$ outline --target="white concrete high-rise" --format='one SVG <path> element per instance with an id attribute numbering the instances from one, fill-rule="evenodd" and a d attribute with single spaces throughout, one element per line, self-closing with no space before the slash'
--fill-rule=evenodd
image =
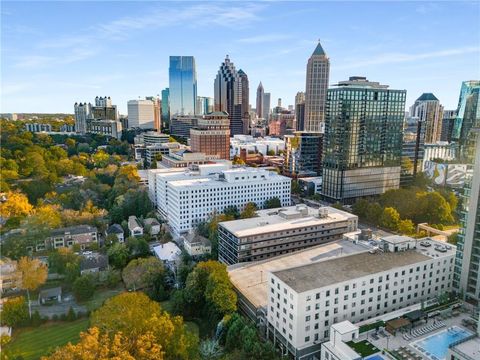
<path id="1" fill-rule="evenodd" d="M 87 119 L 91 119 L 91 105 L 92 104 L 84 102 L 86 103 L 75 103 L 74 106 L 75 128 L 76 132 L 81 134 L 85 134 L 87 131 Z"/>
<path id="2" fill-rule="evenodd" d="M 130 128 L 134 128 L 151 129 L 155 128 L 155 105 L 154 101 L 145 99 L 139 99 L 137 100 L 132 100 L 128 101 L 128 123 Z"/>
<path id="3" fill-rule="evenodd" d="M 305 131 L 309 132 L 324 133 L 325 115 L 325 107 L 329 78 L 329 59 L 324 50 L 319 42 L 312 55 L 309 59 L 307 64 L 305 102 Z"/>

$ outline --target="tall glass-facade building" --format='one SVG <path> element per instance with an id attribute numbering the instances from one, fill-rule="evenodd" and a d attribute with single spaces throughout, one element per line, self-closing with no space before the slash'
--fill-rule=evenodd
<path id="1" fill-rule="evenodd" d="M 480 178 L 478 175 L 480 172 L 480 128 L 473 127 L 470 131 L 469 136 L 468 149 L 467 153 L 471 156 L 468 160 L 473 164 L 473 176 L 467 181 L 463 190 L 462 199 L 462 209 L 460 213 L 460 219 L 461 227 L 458 234 L 457 249 L 454 272 L 453 286 L 457 293 L 462 294 L 467 301 L 478 304 L 480 303 L 480 195 Z"/>
<path id="2" fill-rule="evenodd" d="M 193 56 L 170 56 L 169 77 L 169 90 L 170 116 L 177 115 L 195 115 L 196 102 L 197 98 L 197 78 L 195 60 Z"/>
<path id="3" fill-rule="evenodd" d="M 169 88 L 165 88 L 165 89 L 161 91 L 161 117 L 162 123 L 165 128 L 169 128 L 170 115 L 169 94 Z"/>
<path id="4" fill-rule="evenodd" d="M 399 187 L 400 177 L 402 146 L 402 133 L 405 109 L 406 90 L 390 90 L 387 85 L 381 85 L 377 82 L 371 82 L 363 77 L 352 77 L 347 81 L 340 82 L 335 89 L 328 89 L 326 107 L 326 124 L 323 148 L 323 174 L 322 195 L 329 200 L 352 204 L 356 198 L 364 196 L 379 195 L 390 189 L 395 189 Z"/>
<path id="5" fill-rule="evenodd" d="M 465 81 L 462 83 L 457 111 L 457 113 L 453 127 L 452 136 L 452 141 L 457 141 L 460 145 L 460 156 L 463 158 L 470 156 L 466 153 L 471 147 L 468 146 L 470 131 L 471 129 L 480 125 L 480 81 L 476 80 L 477 81 Z"/>
<path id="6" fill-rule="evenodd" d="M 284 135 L 286 152 L 283 170 L 283 173 L 288 176 L 294 178 L 309 177 L 321 175 L 322 155 L 323 134 L 318 133 L 304 132 L 294 132 L 293 135 Z"/>

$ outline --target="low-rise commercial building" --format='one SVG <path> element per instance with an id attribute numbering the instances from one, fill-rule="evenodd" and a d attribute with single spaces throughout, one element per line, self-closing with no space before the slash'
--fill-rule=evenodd
<path id="1" fill-rule="evenodd" d="M 358 222 L 358 217 L 349 213 L 329 207 L 315 209 L 302 204 L 284 208 L 270 209 L 258 211 L 256 217 L 219 223 L 218 231 L 219 237 L 219 261 L 229 265 L 241 262 L 261 260 L 296 251 L 324 243 L 341 239 L 344 233 L 356 231 Z"/>
<path id="2" fill-rule="evenodd" d="M 331 325 L 348 319 L 353 323 L 362 321 L 415 304 L 432 299 L 440 295 L 452 291 L 453 264 L 456 248 L 428 238 L 420 240 L 395 236 L 382 239 L 380 249 L 343 256 L 268 274 L 268 324 L 267 335 L 277 343 L 281 343 L 295 359 L 311 359 L 320 357 L 321 343 L 330 337 L 329 329 Z"/>

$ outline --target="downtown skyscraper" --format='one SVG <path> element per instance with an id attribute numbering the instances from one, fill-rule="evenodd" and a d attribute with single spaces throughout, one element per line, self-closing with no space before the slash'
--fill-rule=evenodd
<path id="1" fill-rule="evenodd" d="M 197 78 L 195 60 L 193 56 L 170 56 L 169 77 L 169 99 L 170 117 L 177 115 L 195 115 L 196 102 L 197 98 Z"/>
<path id="2" fill-rule="evenodd" d="M 263 111 L 264 93 L 264 89 L 262 83 L 263 82 L 260 82 L 257 88 L 256 97 L 256 110 L 257 118 L 262 118 L 263 116 Z"/>
<path id="3" fill-rule="evenodd" d="M 423 93 L 415 102 L 410 109 L 410 117 L 415 118 L 425 124 L 424 137 L 423 142 L 428 144 L 435 143 L 441 139 L 442 124 L 443 116 L 443 107 L 433 93 Z"/>
<path id="4" fill-rule="evenodd" d="M 403 130 L 406 90 L 393 90 L 376 82 L 370 82 L 364 77 L 350 77 L 349 80 L 339 82 L 336 88 L 329 89 L 327 97 L 325 134 L 323 145 L 323 172 L 322 195 L 331 201 L 346 203 L 354 203 L 358 197 L 379 195 L 391 189 L 399 188 L 400 178 Z"/>
<path id="5" fill-rule="evenodd" d="M 214 111 L 224 111 L 228 113 L 231 135 L 244 134 L 246 125 L 244 124 L 249 120 L 244 117 L 248 116 L 248 94 L 243 94 L 248 91 L 248 78 L 242 70 L 237 71 L 227 55 L 225 60 L 221 65 L 214 82 Z"/>
<path id="6" fill-rule="evenodd" d="M 452 134 L 452 141 L 458 142 L 460 146 L 460 155 L 462 159 L 471 158 L 471 154 L 469 154 L 471 146 L 469 146 L 471 129 L 475 127 L 480 127 L 480 81 L 476 80 L 472 80 L 470 81 L 465 81 L 462 83 L 456 117 L 454 122 Z"/>
<path id="7" fill-rule="evenodd" d="M 324 133 L 325 113 L 325 105 L 327 94 L 329 78 L 329 74 L 330 64 L 329 59 L 326 54 L 319 41 L 318 44 L 308 61 L 306 75 L 305 109 L 304 130 L 308 132 Z"/>

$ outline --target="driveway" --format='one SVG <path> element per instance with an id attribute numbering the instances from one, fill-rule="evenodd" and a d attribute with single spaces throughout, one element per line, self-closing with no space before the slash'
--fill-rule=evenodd
<path id="1" fill-rule="evenodd" d="M 76 302 L 72 294 L 63 294 L 65 295 L 60 303 L 55 303 L 51 305 L 39 305 L 38 301 L 32 301 L 32 312 L 38 310 L 39 314 L 43 317 L 47 317 L 51 318 L 54 315 L 60 316 L 63 314 L 67 314 L 71 306 L 76 313 L 80 312 L 84 313 L 88 312 L 85 306 L 79 305 Z"/>

